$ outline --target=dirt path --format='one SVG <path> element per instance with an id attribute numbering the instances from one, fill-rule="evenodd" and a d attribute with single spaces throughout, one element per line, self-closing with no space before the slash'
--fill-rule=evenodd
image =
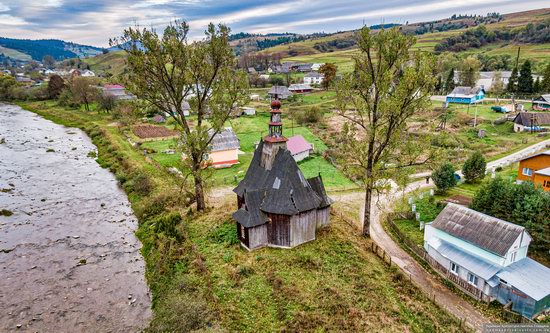
<path id="1" fill-rule="evenodd" d="M 141 244 L 134 234 L 137 222 L 126 196 L 111 173 L 97 164 L 94 157 L 86 155 L 96 149 L 85 134 L 79 130 L 60 126 L 15 106 L 0 104 L 0 143 L 0 173 L 0 209 L 11 211 L 13 215 L 0 217 L 0 332 L 137 332 L 147 325 L 151 317 L 149 290 L 145 281 L 143 259 L 140 253 Z"/>
<path id="2" fill-rule="evenodd" d="M 422 180 L 408 185 L 405 191 L 395 191 L 378 197 L 373 203 L 373 215 L 370 230 L 372 239 L 392 257 L 392 261 L 408 274 L 421 289 L 441 306 L 449 311 L 459 318 L 463 318 L 465 323 L 477 331 L 481 331 L 484 323 L 489 323 L 489 320 L 468 302 L 450 290 L 431 274 L 424 269 L 421 265 L 405 251 L 387 234 L 382 225 L 383 214 L 392 210 L 392 204 L 402 193 L 409 193 L 419 189 L 433 187 L 433 183 Z M 490 170 L 499 166 L 505 166 L 514 163 L 527 156 L 547 148 L 550 144 L 550 139 L 525 148 L 509 155 L 488 163 L 486 168 Z M 363 191 L 330 196 L 336 201 L 363 206 L 364 195 Z M 357 221 L 360 227 L 363 221 Z"/>

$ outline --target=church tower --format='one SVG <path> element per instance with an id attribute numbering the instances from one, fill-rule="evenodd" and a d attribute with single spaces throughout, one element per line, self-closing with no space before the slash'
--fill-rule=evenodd
<path id="1" fill-rule="evenodd" d="M 282 114 L 280 101 L 276 99 L 271 102 L 269 129 L 268 135 L 263 138 L 264 143 L 262 153 L 260 165 L 267 170 L 271 170 L 274 159 L 278 151 L 282 148 L 286 149 L 287 138 L 283 136 Z"/>

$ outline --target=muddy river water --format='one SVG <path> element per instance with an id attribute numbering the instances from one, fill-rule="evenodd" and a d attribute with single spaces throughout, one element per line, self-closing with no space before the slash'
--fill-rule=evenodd
<path id="1" fill-rule="evenodd" d="M 120 189 L 114 176 L 107 170 L 101 168 L 89 153 L 97 149 L 82 131 L 57 125 L 19 107 L 0 103 L 0 332 L 138 332 L 147 325 L 151 317 L 149 292 L 144 277 L 144 262 L 140 252 L 141 245 L 134 234 L 138 224 L 125 193 Z"/>

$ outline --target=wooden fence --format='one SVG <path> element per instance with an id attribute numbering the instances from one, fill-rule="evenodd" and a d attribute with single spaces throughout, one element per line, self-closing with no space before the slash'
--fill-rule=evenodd
<path id="1" fill-rule="evenodd" d="M 412 241 L 407 236 L 403 234 L 393 221 L 393 219 L 399 218 L 400 219 L 410 219 L 412 216 L 407 213 L 393 213 L 388 215 L 386 220 L 387 224 L 395 235 L 404 243 L 407 248 L 413 252 L 445 279 L 470 296 L 479 301 L 490 303 L 490 298 L 480 290 L 459 277 L 428 255 L 425 249 Z"/>

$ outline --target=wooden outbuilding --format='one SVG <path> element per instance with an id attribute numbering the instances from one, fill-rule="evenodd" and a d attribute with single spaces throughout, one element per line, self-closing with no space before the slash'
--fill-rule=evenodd
<path id="1" fill-rule="evenodd" d="M 280 103 L 277 99 L 271 103 L 271 120 L 269 124 L 269 134 L 260 141 L 245 177 L 234 190 L 237 195 L 238 210 L 232 216 L 237 223 L 239 240 L 244 247 L 250 250 L 268 246 L 273 247 L 290 248 L 315 239 L 317 228 L 324 226 L 329 224 L 331 199 L 327 196 L 321 176 L 306 179 L 297 164 L 287 147 L 287 139 L 283 136 L 281 118 Z"/>

